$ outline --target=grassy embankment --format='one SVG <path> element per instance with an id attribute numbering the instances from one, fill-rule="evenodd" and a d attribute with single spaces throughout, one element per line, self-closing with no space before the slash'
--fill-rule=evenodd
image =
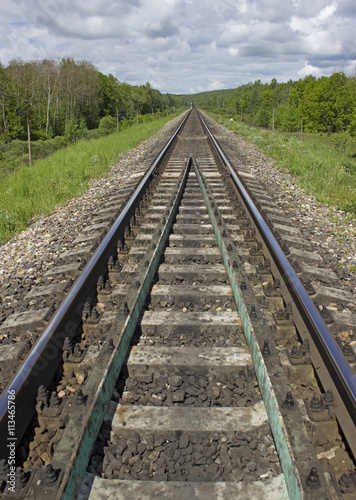
<path id="1" fill-rule="evenodd" d="M 230 121 L 230 116 L 207 113 L 214 119 L 253 143 L 268 156 L 277 160 L 276 165 L 282 171 L 287 172 L 296 178 L 300 186 L 313 195 L 320 202 L 337 207 L 350 213 L 350 219 L 356 219 L 356 159 L 354 155 L 349 155 L 339 151 L 342 141 L 339 134 L 332 135 L 313 133 L 303 133 L 303 141 L 300 140 L 300 133 L 286 133 L 253 127 L 240 122 L 238 116 L 233 117 L 234 121 Z"/>
<path id="2" fill-rule="evenodd" d="M 74 144 L 59 150 L 44 159 L 36 161 L 32 167 L 23 167 L 18 171 L 3 177 L 0 187 L 0 245 L 12 237 L 14 233 L 24 229 L 34 216 L 53 213 L 55 207 L 84 192 L 89 186 L 91 180 L 102 176 L 109 171 L 111 165 L 117 161 L 120 155 L 132 149 L 163 127 L 165 123 L 177 115 L 177 113 L 153 121 L 134 125 L 118 133 L 116 132 L 100 138 L 88 140 L 81 140 Z"/>

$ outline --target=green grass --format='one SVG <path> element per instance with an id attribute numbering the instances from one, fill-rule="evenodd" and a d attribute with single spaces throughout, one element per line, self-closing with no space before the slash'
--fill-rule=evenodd
<path id="1" fill-rule="evenodd" d="M 268 156 L 276 159 L 279 170 L 287 172 L 298 179 L 299 185 L 304 188 L 307 192 L 312 193 L 319 202 L 335 206 L 350 213 L 352 218 L 356 213 L 356 158 L 339 152 L 336 146 L 336 139 L 325 134 L 311 134 L 305 133 L 301 142 L 299 133 L 285 133 L 252 127 L 240 122 L 237 116 L 232 123 L 229 117 L 221 115 L 213 115 L 209 113 L 215 120 L 242 136 L 254 144 Z"/>
<path id="2" fill-rule="evenodd" d="M 178 113 L 152 121 L 135 125 L 118 133 L 114 133 L 97 139 L 79 141 L 75 144 L 59 150 L 44 159 L 38 161 L 31 167 L 23 167 L 17 172 L 8 175 L 2 180 L 0 188 L 0 244 L 12 238 L 13 234 L 26 228 L 33 217 L 42 214 L 48 215 L 54 212 L 55 207 L 84 192 L 89 186 L 91 180 L 99 178 L 109 171 L 111 165 L 117 161 L 120 155 L 132 149 L 163 127 L 166 122 L 178 114 Z"/>
<path id="3" fill-rule="evenodd" d="M 19 171 L 23 167 L 28 166 L 29 159 L 28 154 L 28 142 L 26 141 L 14 140 L 8 143 L 0 142 L 0 184 L 2 184 L 8 175 Z M 59 136 L 52 139 L 32 141 L 31 146 L 32 159 L 35 161 L 43 158 L 66 146 L 64 137 L 59 137 Z"/>

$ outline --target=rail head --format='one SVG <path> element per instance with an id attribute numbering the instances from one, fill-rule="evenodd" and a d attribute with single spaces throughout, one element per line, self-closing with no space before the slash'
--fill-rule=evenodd
<path id="1" fill-rule="evenodd" d="M 304 321 L 313 340 L 320 353 L 334 383 L 353 422 L 356 426 L 356 379 L 351 369 L 322 319 L 318 311 L 295 272 L 258 209 L 218 143 L 199 112 L 200 119 L 210 138 L 220 158 L 227 169 L 232 180 L 243 200 L 269 252 L 272 256 L 280 273 L 299 312 Z"/>
<path id="2" fill-rule="evenodd" d="M 73 337 L 81 320 L 82 307 L 89 296 L 94 295 L 98 278 L 105 273 L 108 259 L 115 252 L 117 242 L 149 183 L 151 176 L 160 164 L 184 125 L 191 111 L 189 110 L 140 183 L 126 205 L 93 255 L 72 288 L 57 310 L 39 339 L 30 351 L 27 357 L 2 395 L 0 401 L 0 458 L 5 458 L 7 454 L 6 441 L 8 421 L 8 403 L 9 395 L 15 395 L 15 405 L 30 405 L 34 410 L 39 385 L 47 385 L 53 376 L 61 358 L 64 339 L 68 337 Z M 18 411 L 16 417 L 16 438 L 18 443 L 32 418 L 32 411 Z"/>

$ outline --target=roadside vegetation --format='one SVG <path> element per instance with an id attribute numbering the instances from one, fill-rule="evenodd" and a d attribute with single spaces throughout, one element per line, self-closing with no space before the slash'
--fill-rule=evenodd
<path id="1" fill-rule="evenodd" d="M 277 160 L 277 164 L 279 168 L 297 178 L 300 185 L 308 192 L 313 193 L 317 200 L 323 203 L 330 204 L 349 212 L 351 217 L 356 217 L 356 159 L 353 153 L 349 153 L 350 146 L 345 142 L 343 134 L 303 133 L 303 140 L 300 139 L 300 133 L 288 133 L 250 126 L 239 121 L 240 116 L 235 116 L 220 114 L 208 113 L 215 120 L 242 136 L 254 144 L 267 155 Z"/>
<path id="2" fill-rule="evenodd" d="M 119 132 L 114 132 L 99 138 L 77 140 L 77 142 L 55 152 L 51 155 L 41 160 L 36 161 L 32 167 L 22 167 L 17 171 L 4 176 L 0 185 L 0 243 L 7 241 L 14 233 L 25 229 L 34 216 L 42 214 L 51 214 L 57 205 L 63 203 L 85 191 L 90 185 L 91 181 L 102 176 L 109 171 L 111 165 L 117 161 L 122 154 L 132 149 L 162 128 L 167 121 L 177 116 L 177 112 L 161 118 L 133 125 Z"/>
<path id="3" fill-rule="evenodd" d="M 56 151 L 77 143 L 79 141 L 98 139 L 104 136 L 112 133 L 117 129 L 115 117 L 106 116 L 101 119 L 98 128 L 90 130 L 86 128 L 79 128 L 73 119 L 64 136 L 58 136 L 42 140 L 31 141 L 31 149 L 32 163 L 45 158 Z M 28 141 L 24 141 L 17 139 L 9 142 L 0 142 L 0 184 L 4 181 L 7 176 L 12 174 L 29 165 Z M 139 115 L 138 123 L 149 123 L 164 116 L 171 115 L 172 111 L 168 109 L 161 113 L 157 112 L 153 114 Z M 136 124 L 136 119 L 125 119 L 120 122 L 120 132 L 129 128 Z"/>

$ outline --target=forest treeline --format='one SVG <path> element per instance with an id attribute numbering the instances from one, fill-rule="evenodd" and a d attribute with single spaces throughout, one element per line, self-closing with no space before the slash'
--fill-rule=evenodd
<path id="1" fill-rule="evenodd" d="M 178 105 L 178 100 L 174 95 L 162 94 L 148 83 L 140 86 L 134 86 L 121 82 L 111 74 L 107 76 L 99 72 L 89 61 L 76 61 L 70 58 L 59 60 L 46 60 L 24 62 L 18 59 L 12 61 L 5 67 L 0 64 L 0 143 L 16 140 L 26 141 L 28 137 L 27 116 L 29 120 L 31 140 L 45 140 L 58 136 L 66 136 L 73 139 L 77 136 L 90 136 L 90 131 L 100 127 L 104 133 L 118 129 L 121 122 L 125 123 L 125 120 L 140 121 L 142 115 L 159 113 Z"/>
<path id="2" fill-rule="evenodd" d="M 291 132 L 299 131 L 302 125 L 305 132 L 347 132 L 352 137 L 356 137 L 356 76 L 348 77 L 342 72 L 337 72 L 329 77 L 316 78 L 310 75 L 297 81 L 290 80 L 286 83 L 279 83 L 273 78 L 269 84 L 264 84 L 259 80 L 241 86 L 235 89 L 206 92 L 200 94 L 179 96 L 180 104 L 187 105 L 191 103 L 198 107 L 217 112 L 221 111 L 233 115 L 239 115 L 242 121 L 251 125 L 278 129 L 282 131 Z"/>

